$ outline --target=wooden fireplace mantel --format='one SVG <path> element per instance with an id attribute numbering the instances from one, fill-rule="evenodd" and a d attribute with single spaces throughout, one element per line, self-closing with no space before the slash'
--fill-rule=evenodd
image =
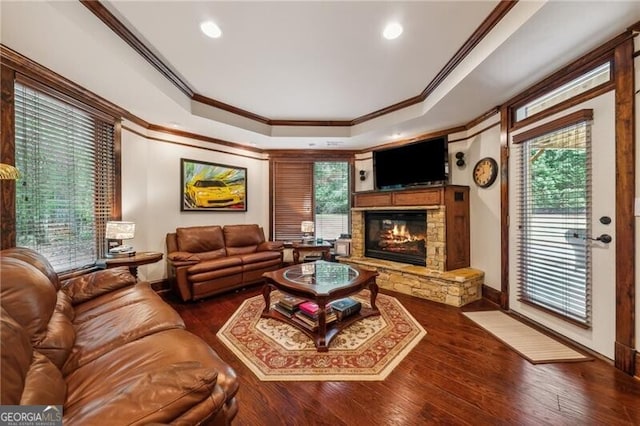
<path id="1" fill-rule="evenodd" d="M 448 271 L 470 266 L 470 229 L 469 206 L 469 186 L 448 185 L 438 187 L 385 191 L 368 191 L 354 194 L 353 212 L 360 212 L 371 210 L 424 209 L 428 211 L 443 210 L 444 241 L 427 241 L 428 252 L 430 245 L 437 246 L 436 255 L 440 254 L 444 256 L 444 262 L 438 262 L 442 267 L 437 269 Z M 441 249 L 444 253 L 438 253 Z"/>

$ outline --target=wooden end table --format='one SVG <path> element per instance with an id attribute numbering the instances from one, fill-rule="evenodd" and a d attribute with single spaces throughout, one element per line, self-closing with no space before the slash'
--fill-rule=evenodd
<path id="1" fill-rule="evenodd" d="M 331 341 L 340 331 L 354 322 L 370 316 L 381 315 L 376 306 L 376 299 L 378 291 L 376 280 L 378 272 L 365 270 L 347 264 L 322 261 L 317 261 L 311 263 L 297 264 L 262 274 L 266 281 L 263 291 L 265 307 L 261 315 L 264 318 L 271 318 L 283 321 L 297 328 L 312 338 L 314 342 L 318 352 L 326 352 Z M 270 299 L 270 292 L 275 289 L 279 290 L 285 293 L 312 301 L 318 305 L 318 327 L 314 330 L 310 330 L 302 326 L 295 321 L 271 308 Z M 362 307 L 359 313 L 329 324 L 326 323 L 326 305 L 332 301 L 350 296 L 366 288 L 370 290 L 370 308 Z"/>
<path id="2" fill-rule="evenodd" d="M 314 242 L 312 243 L 292 242 L 293 252 L 293 259 L 295 264 L 300 263 L 300 253 L 309 252 L 321 252 L 323 259 L 327 261 L 331 260 L 330 250 L 332 246 L 330 243 L 322 242 L 324 243 L 318 243 Z"/>
<path id="3" fill-rule="evenodd" d="M 117 257 L 100 259 L 98 262 L 104 264 L 107 269 L 122 266 L 127 266 L 131 274 L 137 279 L 137 268 L 142 265 L 154 263 L 160 261 L 163 257 L 163 253 L 155 252 L 137 252 L 134 256 L 122 257 Z"/>

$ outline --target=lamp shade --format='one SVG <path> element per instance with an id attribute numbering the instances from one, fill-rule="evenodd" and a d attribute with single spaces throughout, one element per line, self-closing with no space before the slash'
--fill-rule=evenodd
<path id="1" fill-rule="evenodd" d="M 19 178 L 20 176 L 19 170 L 15 167 L 9 164 L 4 163 L 0 163 L 0 179 L 5 180 L 14 180 Z"/>
<path id="2" fill-rule="evenodd" d="M 135 232 L 135 222 L 117 221 L 109 221 L 106 223 L 105 238 L 108 239 L 114 239 L 119 240 L 130 239 L 134 238 Z"/>
<path id="3" fill-rule="evenodd" d="M 314 222 L 310 221 L 305 221 L 301 222 L 301 231 L 307 233 L 313 233 L 314 231 Z"/>

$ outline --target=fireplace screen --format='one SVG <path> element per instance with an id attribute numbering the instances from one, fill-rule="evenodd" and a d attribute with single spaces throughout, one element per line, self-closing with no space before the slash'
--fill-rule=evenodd
<path id="1" fill-rule="evenodd" d="M 394 261 L 422 266 L 426 266 L 426 212 L 422 211 L 373 211 L 365 213 L 365 256 L 375 258 Z"/>

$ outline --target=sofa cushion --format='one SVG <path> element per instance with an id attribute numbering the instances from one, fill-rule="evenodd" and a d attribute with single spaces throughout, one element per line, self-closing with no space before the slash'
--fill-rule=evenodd
<path id="1" fill-rule="evenodd" d="M 75 342 L 76 334 L 72 322 L 67 313 L 68 309 L 69 301 L 62 292 L 58 292 L 58 302 L 47 326 L 46 332 L 40 341 L 36 342 L 37 350 L 48 357 L 58 369 L 61 369 L 68 357 Z"/>
<path id="2" fill-rule="evenodd" d="M 19 259 L 33 266 L 46 276 L 54 287 L 56 291 L 60 288 L 61 283 L 57 274 L 46 258 L 42 255 L 34 250 L 22 247 L 14 247 L 16 248 L 6 249 L 2 251 L 2 256 L 10 257 Z"/>
<path id="3" fill-rule="evenodd" d="M 39 270 L 30 264 L 16 258 L 7 257 L 3 255 L 0 259 L 0 268 L 2 272 L 2 285 L 0 289 L 0 304 L 15 321 L 24 327 L 33 342 L 42 339 L 46 333 L 47 326 L 55 308 L 57 299 L 55 288 L 47 277 Z"/>
<path id="4" fill-rule="evenodd" d="M 21 398 L 20 405 L 64 405 L 66 397 L 66 384 L 59 369 L 52 363 L 48 357 L 38 352 L 34 352 L 33 359 L 26 376 L 23 393 Z"/>
<path id="5" fill-rule="evenodd" d="M 2 346 L 0 368 L 1 373 L 0 378 L 0 404 L 7 405 L 63 405 L 66 394 L 66 385 L 59 370 L 45 355 L 33 350 L 28 333 L 4 309 L 0 308 L 0 331 Z"/>
<path id="6" fill-rule="evenodd" d="M 273 260 L 280 261 L 282 255 L 278 252 L 272 251 L 265 252 L 259 252 L 247 254 L 239 255 L 245 268 L 250 265 L 256 263 Z"/>
<path id="7" fill-rule="evenodd" d="M 200 263 L 188 267 L 187 272 L 190 276 L 212 271 L 220 270 L 242 265 L 242 261 L 240 257 L 225 257 L 223 258 L 200 262 Z"/>
<path id="8" fill-rule="evenodd" d="M 256 224 L 243 224 L 241 225 L 226 225 L 224 228 L 224 240 L 226 245 L 227 253 L 230 256 L 240 254 L 252 253 L 256 251 L 259 245 L 265 240 L 264 235 L 260 227 Z"/>
<path id="9" fill-rule="evenodd" d="M 235 373 L 206 343 L 196 336 L 184 330 L 175 329 L 156 333 L 118 347 L 109 353 L 76 370 L 66 378 L 68 384 L 67 403 L 64 408 L 63 423 L 68 424 L 125 424 L 174 423 L 174 419 L 185 416 L 196 404 L 208 404 L 210 416 L 222 409 L 226 401 L 234 397 L 238 388 Z M 184 420 L 183 424 L 200 424 L 203 419 Z"/>
<path id="10" fill-rule="evenodd" d="M 63 373 L 67 375 L 84 365 L 123 345 L 141 338 L 150 334 L 169 329 L 184 328 L 184 322 L 177 312 L 162 300 L 159 296 L 149 289 L 148 296 L 134 303 L 122 305 L 114 309 L 104 311 L 100 314 L 75 324 L 76 334 L 75 344 L 63 368 Z M 137 286 L 149 286 L 149 283 L 141 283 Z"/>
<path id="11" fill-rule="evenodd" d="M 135 284 L 136 279 L 129 271 L 127 267 L 118 267 L 94 272 L 89 274 L 85 274 L 65 280 L 62 284 L 62 290 L 70 296 L 73 305 L 79 304 L 101 295 L 109 293 L 120 288 Z"/>
<path id="12" fill-rule="evenodd" d="M 217 225 L 213 226 L 204 226 L 186 227 L 176 228 L 178 251 L 183 252 L 199 253 L 203 252 L 218 251 L 222 250 L 222 255 L 226 255 L 225 248 L 225 243 L 222 228 Z"/>
<path id="13" fill-rule="evenodd" d="M 125 306 L 143 302 L 149 297 L 154 298 L 158 295 L 145 281 L 132 286 L 119 289 L 90 300 L 89 301 L 75 306 L 75 318 L 73 323 L 77 326 L 81 323 L 92 319 L 104 314 L 106 312 L 115 310 Z"/>
<path id="14" fill-rule="evenodd" d="M 0 308 L 0 334 L 2 345 L 2 349 L 0 352 L 0 387 L 1 391 L 0 396 L 0 404 L 5 405 L 18 405 L 20 402 L 28 369 L 31 363 L 33 351 L 30 341 L 30 337 L 21 325 L 16 322 L 6 311 L 4 308 Z"/>

